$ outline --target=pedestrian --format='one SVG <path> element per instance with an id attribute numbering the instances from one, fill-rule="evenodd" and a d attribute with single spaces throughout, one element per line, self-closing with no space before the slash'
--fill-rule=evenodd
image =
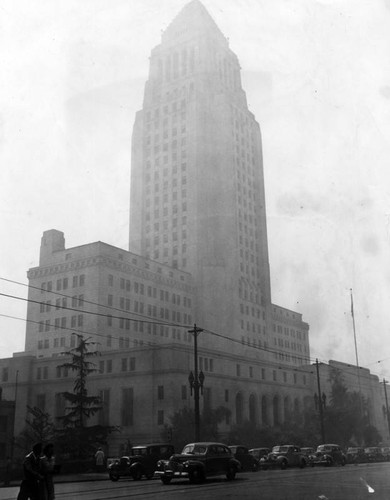
<path id="1" fill-rule="evenodd" d="M 54 486 L 53 475 L 55 464 L 54 449 L 54 445 L 50 443 L 43 447 L 43 455 L 41 458 L 40 469 L 43 479 L 40 483 L 40 491 L 42 500 L 54 500 L 55 496 Z"/>
<path id="2" fill-rule="evenodd" d="M 98 448 L 97 452 L 95 454 L 95 463 L 97 472 L 102 472 L 103 470 L 105 456 L 103 451 L 102 448 Z"/>
<path id="3" fill-rule="evenodd" d="M 42 443 L 37 443 L 32 447 L 32 451 L 25 457 L 23 464 L 23 470 L 24 478 L 20 486 L 20 490 L 16 500 L 41 500 L 40 493 L 40 482 L 42 481 L 43 477 L 40 471 L 40 458 L 42 451 Z"/>

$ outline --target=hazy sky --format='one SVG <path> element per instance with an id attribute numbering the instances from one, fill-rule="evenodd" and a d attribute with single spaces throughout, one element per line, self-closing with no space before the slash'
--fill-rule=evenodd
<path id="1" fill-rule="evenodd" d="M 248 104 L 262 128 L 273 302 L 298 311 L 310 325 L 311 356 L 355 363 L 349 289 L 353 289 L 360 364 L 382 377 L 390 377 L 390 269 L 389 265 L 390 227 L 390 0 L 204 0 L 204 4 L 239 57 Z M 141 107 L 151 49 L 160 42 L 161 33 L 187 1 L 181 0 L 2 0 L 0 4 L 0 216 L 1 224 L 0 277 L 27 284 L 26 270 L 37 265 L 42 232 L 52 228 L 64 231 L 67 248 L 99 240 L 127 249 L 132 127 L 136 111 Z M 24 350 L 26 302 L 0 296 L 0 314 L 18 317 L 23 320 L 0 317 L 0 358 Z M 26 298 L 27 288 L 0 280 L 0 292 Z"/>

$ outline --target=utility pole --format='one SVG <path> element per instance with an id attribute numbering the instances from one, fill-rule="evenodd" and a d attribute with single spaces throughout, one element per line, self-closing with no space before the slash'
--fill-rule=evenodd
<path id="1" fill-rule="evenodd" d="M 384 390 L 385 398 L 386 408 L 387 424 L 388 422 L 389 435 L 390 437 L 390 418 L 388 404 L 387 391 L 386 386 L 386 382 L 387 382 L 384 378 L 383 380 Z"/>
<path id="2" fill-rule="evenodd" d="M 316 358 L 316 368 L 317 378 L 318 394 L 318 398 L 319 412 L 320 420 L 321 432 L 322 442 L 325 443 L 325 436 L 324 423 L 323 408 L 323 404 L 322 400 L 320 382 L 319 369 L 319 365 L 318 358 Z"/>
<path id="3" fill-rule="evenodd" d="M 187 332 L 193 334 L 194 340 L 194 373 L 190 372 L 188 379 L 190 384 L 191 390 L 191 396 L 194 389 L 194 398 L 195 420 L 195 440 L 196 442 L 200 441 L 200 422 L 199 399 L 199 389 L 201 389 L 203 395 L 203 389 L 204 375 L 202 371 L 198 374 L 198 365 L 197 342 L 197 338 L 200 333 L 203 332 L 203 329 L 199 328 L 194 323 L 194 328 Z"/>

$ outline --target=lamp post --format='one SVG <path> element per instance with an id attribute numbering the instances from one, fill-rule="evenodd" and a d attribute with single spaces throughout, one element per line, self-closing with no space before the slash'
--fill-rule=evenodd
<path id="1" fill-rule="evenodd" d="M 317 394 L 315 394 L 315 401 L 318 402 L 319 414 L 320 418 L 321 434 L 322 442 L 325 443 L 324 417 L 323 412 L 323 405 L 325 404 L 326 398 L 325 394 L 321 394 L 320 380 L 319 371 L 319 363 L 317 358 L 316 361 L 316 368 L 317 376 L 318 394 L 318 398 L 317 396 L 316 398 Z"/>
<path id="2" fill-rule="evenodd" d="M 196 442 L 200 441 L 200 422 L 199 399 L 199 388 L 203 396 L 203 385 L 205 377 L 202 371 L 198 374 L 198 365 L 197 342 L 197 338 L 199 334 L 204 330 L 199 328 L 194 323 L 194 329 L 187 331 L 194 335 L 194 373 L 191 371 L 188 378 L 191 390 L 191 396 L 194 390 L 194 398 L 195 420 L 195 440 Z"/>

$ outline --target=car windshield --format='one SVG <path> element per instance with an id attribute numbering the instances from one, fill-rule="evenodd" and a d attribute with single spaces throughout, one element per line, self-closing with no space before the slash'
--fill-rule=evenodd
<path id="1" fill-rule="evenodd" d="M 143 456 L 147 455 L 147 448 L 132 448 L 131 451 L 131 455 L 133 456 L 137 455 L 141 455 Z"/>
<path id="2" fill-rule="evenodd" d="M 183 448 L 182 454 L 205 454 L 207 449 L 205 445 L 191 444 L 192 445 L 188 445 Z"/>
<path id="3" fill-rule="evenodd" d="M 283 447 L 279 446 L 275 446 L 272 448 L 272 452 L 275 453 L 279 453 L 281 448 Z"/>
<path id="4" fill-rule="evenodd" d="M 332 447 L 325 445 L 320 445 L 319 447 L 318 445 L 317 451 L 320 452 L 328 451 L 332 451 Z"/>
<path id="5" fill-rule="evenodd" d="M 289 451 L 290 447 L 291 446 L 280 446 L 279 449 L 279 453 L 287 453 Z"/>

